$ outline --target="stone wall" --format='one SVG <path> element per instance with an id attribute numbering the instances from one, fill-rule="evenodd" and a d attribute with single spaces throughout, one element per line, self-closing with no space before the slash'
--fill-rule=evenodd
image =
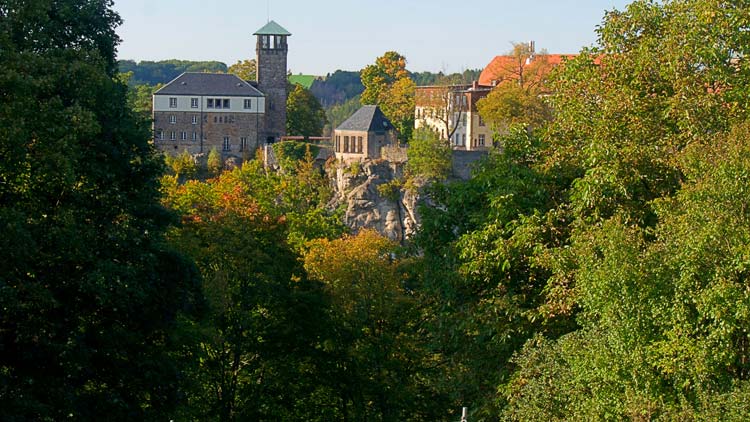
<path id="1" fill-rule="evenodd" d="M 266 123 L 264 135 L 264 139 L 270 141 L 269 137 L 272 137 L 276 141 L 280 140 L 281 136 L 286 135 L 286 123 L 287 79 L 287 49 L 257 49 L 257 57 L 258 71 L 257 75 L 258 83 L 258 89 L 266 96 Z"/>
<path id="2" fill-rule="evenodd" d="M 488 155 L 488 151 L 474 151 L 452 150 L 452 170 L 453 176 L 467 181 L 471 176 L 471 171 L 475 163 Z"/>
<path id="3" fill-rule="evenodd" d="M 245 152 L 240 149 L 240 141 L 243 137 L 247 138 L 247 150 L 252 154 L 262 143 L 262 137 L 264 118 L 263 114 L 247 113 L 219 113 L 203 112 L 203 120 L 201 124 L 201 112 L 154 112 L 154 128 L 155 144 L 160 150 L 173 155 L 181 153 L 186 149 L 192 154 L 198 154 L 202 152 L 208 152 L 214 147 L 225 156 L 236 156 L 241 157 Z M 230 148 L 226 152 L 223 148 L 223 140 L 226 135 L 230 138 Z M 177 123 L 170 123 L 169 119 L 174 114 Z M 163 139 L 157 139 L 160 129 L 163 133 Z M 186 132 L 186 140 L 181 139 L 181 132 Z M 171 132 L 175 132 L 175 140 L 170 139 Z M 194 115 L 197 119 L 197 124 L 191 123 Z M 201 151 L 201 133 L 203 137 L 203 151 Z M 196 133 L 197 139 L 193 140 L 193 133 Z"/>

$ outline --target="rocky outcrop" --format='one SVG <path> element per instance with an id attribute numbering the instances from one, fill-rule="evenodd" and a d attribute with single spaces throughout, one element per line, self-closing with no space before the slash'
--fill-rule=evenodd
<path id="1" fill-rule="evenodd" d="M 403 164 L 379 160 L 368 160 L 350 164 L 336 163 L 331 170 L 335 185 L 335 196 L 330 207 L 344 207 L 344 223 L 355 231 L 364 228 L 370 228 L 395 241 L 402 242 L 415 232 L 420 223 L 417 211 L 417 205 L 420 199 L 418 193 L 403 188 Z"/>

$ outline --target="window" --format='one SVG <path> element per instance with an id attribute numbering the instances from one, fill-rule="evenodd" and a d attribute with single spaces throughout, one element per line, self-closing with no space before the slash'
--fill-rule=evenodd
<path id="1" fill-rule="evenodd" d="M 250 99 L 244 99 L 244 109 L 252 109 L 252 100 Z"/>
<path id="2" fill-rule="evenodd" d="M 479 115 L 479 126 L 485 126 L 485 123 L 481 115 Z"/>
<path id="3" fill-rule="evenodd" d="M 176 116 L 174 115 L 170 115 L 169 118 L 169 123 L 171 124 L 175 124 L 176 122 Z"/>
<path id="4" fill-rule="evenodd" d="M 170 140 L 176 140 L 176 132 L 172 131 L 170 133 Z"/>
<path id="5" fill-rule="evenodd" d="M 247 137 L 241 137 L 240 140 L 240 151 L 244 151 L 247 147 Z"/>
<path id="6" fill-rule="evenodd" d="M 197 140 L 197 132 L 193 132 L 192 135 L 192 140 L 195 141 Z"/>
<path id="7" fill-rule="evenodd" d="M 230 151 L 231 149 L 230 137 L 224 137 L 223 140 L 223 151 Z"/>
<path id="8" fill-rule="evenodd" d="M 162 130 L 159 130 L 157 133 L 157 137 L 159 140 L 163 140 L 164 138 L 164 134 Z"/>
<path id="9" fill-rule="evenodd" d="M 176 108 L 177 106 L 177 98 L 175 97 L 170 97 L 169 100 L 169 107 L 172 108 Z"/>
<path id="10" fill-rule="evenodd" d="M 214 100 L 209 98 L 208 100 L 207 98 L 207 108 L 214 108 Z"/>
<path id="11" fill-rule="evenodd" d="M 218 118 L 218 122 L 221 123 L 225 122 L 224 121 L 224 120 L 223 116 L 219 116 Z"/>
<path id="12" fill-rule="evenodd" d="M 187 140 L 187 132 L 183 131 L 182 133 L 181 131 L 181 138 L 179 139 L 183 140 Z"/>
<path id="13" fill-rule="evenodd" d="M 466 134 L 462 134 L 462 138 L 461 145 L 466 145 Z"/>
<path id="14" fill-rule="evenodd" d="M 357 151 L 358 153 L 362 153 L 363 151 L 363 139 L 360 135 L 357 139 Z"/>
<path id="15" fill-rule="evenodd" d="M 340 146 L 340 136 L 337 135 L 335 138 L 335 150 L 336 152 L 340 152 L 341 151 Z"/>
<path id="16" fill-rule="evenodd" d="M 230 100 L 228 99 L 224 99 L 223 102 L 223 108 L 228 109 L 230 108 Z"/>
<path id="17" fill-rule="evenodd" d="M 478 134 L 478 145 L 480 146 L 484 146 L 485 144 L 485 136 L 484 134 L 480 134 L 479 136 Z"/>
<path id="18" fill-rule="evenodd" d="M 214 101 L 214 107 L 218 109 L 222 108 L 222 103 L 221 99 L 215 98 Z"/>
<path id="19" fill-rule="evenodd" d="M 343 148 L 344 146 L 344 151 L 342 152 L 346 153 L 349 152 L 349 136 L 344 136 L 344 143 Z"/>
<path id="20" fill-rule="evenodd" d="M 191 98 L 191 108 L 198 108 L 198 98 Z"/>
<path id="21" fill-rule="evenodd" d="M 356 138 L 353 136 L 351 136 L 351 141 L 350 152 L 354 153 L 357 152 L 356 147 Z"/>
<path id="22" fill-rule="evenodd" d="M 193 115 L 191 121 L 192 124 L 195 125 L 198 123 L 198 117 L 197 115 Z"/>

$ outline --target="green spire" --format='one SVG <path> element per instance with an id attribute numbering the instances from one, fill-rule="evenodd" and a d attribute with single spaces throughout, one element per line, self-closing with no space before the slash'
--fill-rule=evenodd
<path id="1" fill-rule="evenodd" d="M 289 36 L 292 34 L 278 24 L 272 20 L 265 25 L 254 33 L 253 35 L 280 35 Z"/>

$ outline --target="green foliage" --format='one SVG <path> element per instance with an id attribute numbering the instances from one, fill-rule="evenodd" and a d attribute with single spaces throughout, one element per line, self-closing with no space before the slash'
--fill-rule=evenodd
<path id="1" fill-rule="evenodd" d="M 352 98 L 341 104 L 337 104 L 331 107 L 326 110 L 326 117 L 328 122 L 324 130 L 325 133 L 331 134 L 336 127 L 337 127 L 362 107 L 358 95 Z"/>
<path id="2" fill-rule="evenodd" d="M 379 105 L 386 116 L 394 125 L 403 139 L 410 139 L 414 125 L 415 89 L 415 84 L 409 77 L 409 73 L 406 69 L 406 59 L 395 51 L 388 51 L 382 56 L 377 58 L 375 64 L 366 66 L 361 72 L 361 81 L 365 88 L 360 98 L 362 104 Z"/>
<path id="3" fill-rule="evenodd" d="M 321 281 L 331 298 L 330 318 L 335 325 L 335 341 L 328 345 L 338 364 L 334 371 L 338 384 L 337 394 L 342 398 L 342 420 L 436 420 L 443 416 L 442 406 L 434 406 L 433 393 L 423 382 L 429 363 L 415 331 L 418 307 L 402 282 L 408 276 L 409 262 L 399 258 L 397 245 L 370 230 L 363 230 L 357 235 L 332 241 L 322 240 L 312 242 L 304 258 L 305 269 L 312 278 Z"/>
<path id="4" fill-rule="evenodd" d="M 132 86 L 145 84 L 150 85 L 165 84 L 172 80 L 184 72 L 198 72 L 227 73 L 228 70 L 226 64 L 215 61 L 192 61 L 178 60 L 144 61 L 136 62 L 132 60 L 118 60 L 117 65 L 121 73 L 133 72 L 133 76 L 130 82 Z"/>
<path id="5" fill-rule="evenodd" d="M 425 180 L 430 180 L 435 181 L 444 180 L 451 174 L 452 168 L 452 152 L 449 143 L 440 139 L 436 132 L 425 128 L 421 128 L 414 131 L 413 139 L 409 142 L 408 155 L 407 170 L 410 177 Z"/>
<path id="6" fill-rule="evenodd" d="M 248 60 L 239 61 L 231 66 L 227 69 L 227 73 L 233 74 L 237 76 L 246 81 L 255 81 L 256 77 L 257 67 L 255 59 L 246 59 Z"/>
<path id="7" fill-rule="evenodd" d="M 220 174 L 223 169 L 223 161 L 221 155 L 214 146 L 209 153 L 207 159 L 207 169 L 210 174 L 216 176 Z"/>
<path id="8" fill-rule="evenodd" d="M 401 194 L 401 190 L 404 184 L 404 181 L 399 179 L 394 179 L 388 182 L 378 185 L 377 188 L 378 194 L 382 197 L 387 199 L 393 202 L 399 202 Z"/>
<path id="9" fill-rule="evenodd" d="M 326 122 L 326 116 L 325 112 L 317 99 L 313 96 L 309 90 L 298 84 L 290 91 L 287 100 L 287 113 L 286 130 L 289 135 L 310 137 L 311 136 L 321 136 Z"/>
<path id="10" fill-rule="evenodd" d="M 149 143 L 149 129 L 127 106 L 127 88 L 117 76 L 114 52 L 118 40 L 114 28 L 121 22 L 108 1 L 10 1 L 0 6 L 0 163 L 0 251 L 4 258 L 0 264 L 0 405 L 3 420 L 164 420 L 169 419 L 178 401 L 179 369 L 170 354 L 176 313 L 191 306 L 195 266 L 164 244 L 163 235 L 172 218 L 159 204 L 157 178 L 164 166 Z"/>
<path id="11" fill-rule="evenodd" d="M 360 95 L 364 88 L 360 79 L 360 72 L 336 70 L 333 74 L 329 74 L 323 79 L 316 79 L 310 87 L 310 90 L 325 108 L 329 108 L 335 105 L 344 103 Z"/>
<path id="12" fill-rule="evenodd" d="M 424 86 L 448 84 L 470 84 L 474 81 L 478 80 L 483 69 L 467 69 L 460 73 L 445 74 L 441 71 L 437 73 L 427 71 L 411 73 L 410 78 L 414 81 L 417 86 Z"/>
<path id="13" fill-rule="evenodd" d="M 185 149 L 182 153 L 176 156 L 168 156 L 167 163 L 173 172 L 180 180 L 184 180 L 192 178 L 197 174 L 198 168 L 194 157 Z"/>

